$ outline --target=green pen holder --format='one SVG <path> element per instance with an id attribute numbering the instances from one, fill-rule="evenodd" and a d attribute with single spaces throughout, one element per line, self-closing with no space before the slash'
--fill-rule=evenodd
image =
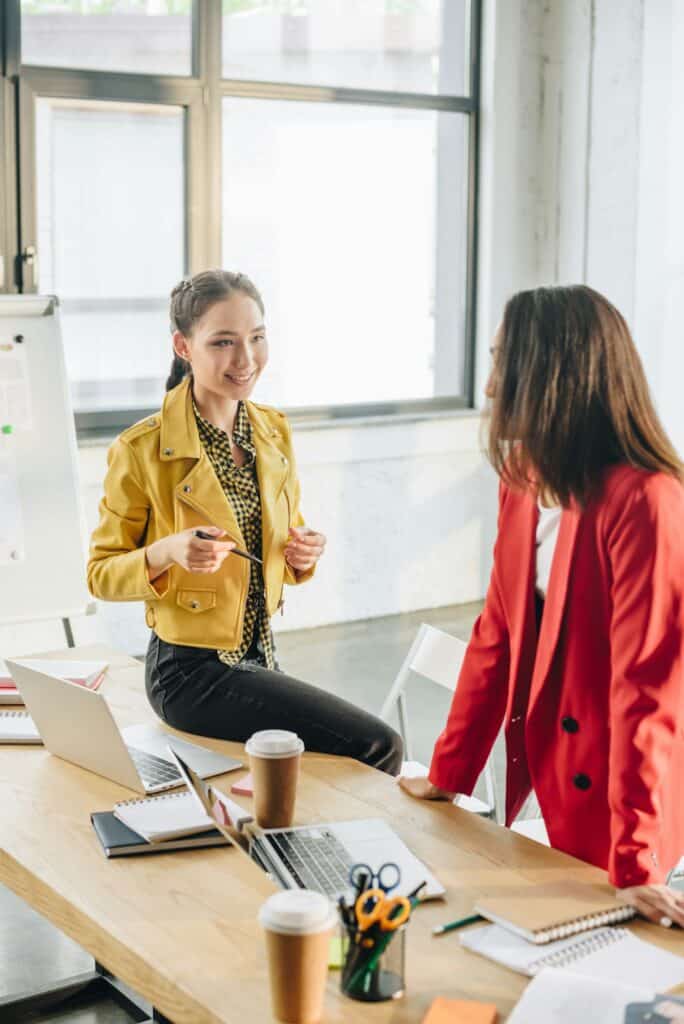
<path id="1" fill-rule="evenodd" d="M 368 948 L 357 942 L 343 928 L 342 937 L 343 963 L 341 975 L 341 990 L 347 997 L 364 1002 L 378 1002 L 401 998 L 405 991 L 405 925 L 393 931 L 382 935 L 378 944 L 372 948 Z"/>

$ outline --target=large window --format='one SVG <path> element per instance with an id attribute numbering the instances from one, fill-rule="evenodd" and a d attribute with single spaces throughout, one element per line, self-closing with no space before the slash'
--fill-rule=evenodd
<path id="1" fill-rule="evenodd" d="M 26 65 L 178 75 L 191 75 L 191 3 L 186 0 L 21 0 L 22 28 L 22 62 Z"/>
<path id="2" fill-rule="evenodd" d="M 169 361 L 167 284 L 182 277 L 184 266 L 183 193 L 183 110 L 170 106 L 98 103 L 40 98 L 36 107 L 36 138 L 38 249 L 38 290 L 60 296 L 68 373 L 77 407 L 93 408 L 105 401 L 122 409 L 158 401 L 160 372 Z"/>
<path id="3" fill-rule="evenodd" d="M 4 129 L 5 146 L 19 142 L 15 200 L 6 200 L 5 211 L 16 210 L 17 231 L 8 233 L 3 255 L 16 276 L 5 275 L 5 289 L 56 293 L 61 300 L 67 365 L 80 429 L 115 430 L 159 405 L 169 361 L 168 292 L 183 274 L 218 265 L 249 273 L 264 295 L 272 361 L 254 398 L 299 412 L 338 415 L 466 406 L 472 397 L 479 6 L 476 0 L 193 0 L 6 0 L 4 92 L 0 93 L 0 126 L 18 109 L 14 132 Z"/>
<path id="4" fill-rule="evenodd" d="M 222 65 L 224 78 L 345 87 L 369 90 L 461 95 L 468 92 L 468 0 L 305 0 L 281 3 L 265 0 L 224 0 Z"/>
<path id="5" fill-rule="evenodd" d="M 269 300 L 268 320 L 272 325 L 272 367 L 262 383 L 265 401 L 288 406 L 362 404 L 463 394 L 466 191 L 464 121 L 461 115 L 409 108 L 275 101 L 266 105 L 258 100 L 224 99 L 223 164 L 223 261 L 226 266 L 238 265 L 258 280 Z M 442 258 L 450 265 L 447 300 L 455 312 L 444 340 L 459 356 L 448 375 L 436 380 L 438 241 L 446 242 Z M 452 154 L 448 184 L 449 202 L 440 202 L 439 172 L 434 159 L 441 146 L 448 146 Z"/>

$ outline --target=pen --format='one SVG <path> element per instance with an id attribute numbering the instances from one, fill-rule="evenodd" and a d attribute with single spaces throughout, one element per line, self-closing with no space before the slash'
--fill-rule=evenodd
<path id="1" fill-rule="evenodd" d="M 437 926 L 432 929 L 433 935 L 440 935 L 480 921 L 484 920 L 483 916 L 477 913 L 446 924 Z"/>
<path id="2" fill-rule="evenodd" d="M 407 897 L 410 902 L 412 910 L 413 909 L 420 904 L 421 900 L 419 895 L 422 889 L 428 884 L 424 881 L 410 892 Z"/>
<path id="3" fill-rule="evenodd" d="M 248 552 L 246 552 L 236 547 L 230 553 L 247 559 L 261 565 L 262 564 L 262 560 Z M 196 537 L 206 540 L 218 541 L 222 538 L 208 534 L 201 530 L 195 530 L 194 532 Z"/>

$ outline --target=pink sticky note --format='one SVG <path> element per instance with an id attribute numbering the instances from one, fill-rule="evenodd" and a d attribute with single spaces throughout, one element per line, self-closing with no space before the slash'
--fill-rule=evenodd
<path id="1" fill-rule="evenodd" d="M 231 793 L 238 795 L 253 796 L 253 785 L 251 773 L 249 773 L 231 786 Z"/>

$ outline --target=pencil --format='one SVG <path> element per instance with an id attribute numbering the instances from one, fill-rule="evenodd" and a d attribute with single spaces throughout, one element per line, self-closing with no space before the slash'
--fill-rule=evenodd
<path id="1" fill-rule="evenodd" d="M 484 920 L 483 916 L 477 913 L 442 925 L 434 927 L 432 931 L 433 935 L 440 935 L 451 931 L 456 930 L 471 924 Z"/>

